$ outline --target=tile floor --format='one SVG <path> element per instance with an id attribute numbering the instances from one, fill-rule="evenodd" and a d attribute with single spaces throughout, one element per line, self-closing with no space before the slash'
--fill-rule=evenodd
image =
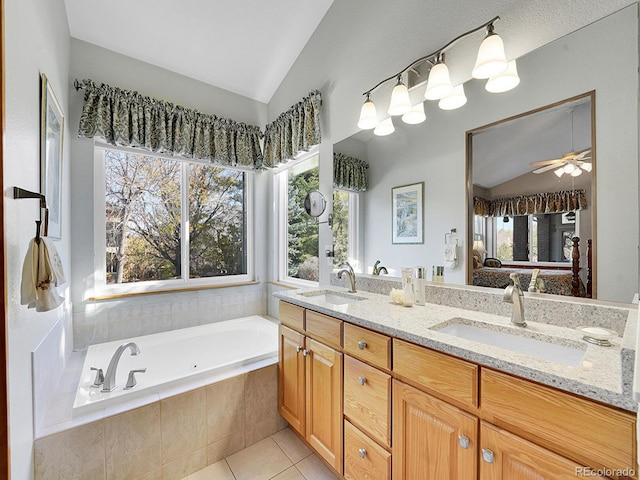
<path id="1" fill-rule="evenodd" d="M 288 427 L 273 435 L 193 474 L 187 476 L 182 480 L 335 480 L 336 478 L 322 462 Z"/>

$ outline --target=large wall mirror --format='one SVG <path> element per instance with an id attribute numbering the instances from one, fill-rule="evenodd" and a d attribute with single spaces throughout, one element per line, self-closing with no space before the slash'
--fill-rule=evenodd
<path id="1" fill-rule="evenodd" d="M 483 81 L 471 80 L 464 83 L 468 102 L 463 108 L 451 111 L 440 110 L 435 102 L 425 102 L 426 122 L 410 126 L 394 118 L 395 132 L 382 138 L 364 130 L 335 144 L 334 150 L 368 162 L 369 189 L 361 195 L 361 272 L 370 273 L 379 259 L 392 276 L 399 276 L 401 267 L 426 266 L 428 271 L 444 262 L 445 235 L 455 228 L 459 238 L 458 265 L 454 268 L 444 268 L 445 283 L 462 284 L 472 283 L 473 242 L 475 232 L 472 219 L 473 183 L 486 189 L 485 195 L 495 197 L 512 182 L 520 184 L 518 195 L 551 192 L 558 189 L 584 189 L 587 206 L 546 218 L 527 218 L 527 241 L 518 240 L 519 245 L 531 253 L 533 241 L 528 232 L 545 224 L 549 252 L 537 252 L 537 259 L 548 270 L 567 267 L 565 243 L 572 234 L 580 237 L 581 277 L 586 288 L 586 240 L 593 239 L 593 262 L 594 298 L 629 303 L 639 288 L 638 244 L 639 240 L 638 195 L 638 5 L 634 4 L 517 59 L 521 84 L 512 91 L 497 95 L 486 92 Z M 424 244 L 398 245 L 392 243 L 391 191 L 395 187 L 424 181 Z M 530 173 L 547 165 L 533 165 L 591 148 L 591 152 L 579 159 L 586 165 L 580 176 L 555 175 L 556 167 L 537 174 Z M 473 178 L 470 182 L 467 173 L 467 132 L 475 132 L 472 159 L 474 163 L 485 156 L 486 166 L 472 168 Z M 482 253 L 482 260 L 499 254 L 490 249 L 490 237 L 482 237 L 487 253 Z M 411 92 L 413 102 L 417 101 L 423 92 Z M 515 225 L 515 217 L 508 216 L 507 228 Z M 552 133 L 554 138 L 542 133 L 543 128 Z M 537 183 L 550 182 L 546 187 Z"/>
<path id="2" fill-rule="evenodd" d="M 524 288 L 559 295 L 587 297 L 596 296 L 596 269 L 592 267 L 597 245 L 593 238 L 596 231 L 594 121 L 595 92 L 586 94 L 467 132 L 467 184 L 471 185 L 468 221 L 468 272 L 467 283 L 479 286 L 503 288 L 510 284 L 510 273 L 519 273 Z M 530 283 L 534 269 L 538 269 L 536 282 Z"/>

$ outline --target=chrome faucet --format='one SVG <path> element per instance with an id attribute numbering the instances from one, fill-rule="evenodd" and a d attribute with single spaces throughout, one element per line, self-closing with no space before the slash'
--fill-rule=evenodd
<path id="1" fill-rule="evenodd" d="M 509 303 L 513 303 L 511 321 L 515 326 L 526 327 L 526 322 L 524 318 L 524 295 L 521 286 L 518 273 L 511 273 L 510 278 L 514 284 L 506 287 L 503 297 L 503 301 Z"/>
<path id="2" fill-rule="evenodd" d="M 382 266 L 378 267 L 378 265 L 382 262 L 379 260 L 377 260 L 374 265 L 372 274 L 377 276 L 384 272 L 384 274 L 388 274 L 386 267 Z"/>
<path id="3" fill-rule="evenodd" d="M 351 265 L 346 261 L 343 269 L 338 271 L 337 276 L 338 279 L 341 279 L 343 272 L 347 274 L 349 280 L 350 288 L 349 293 L 356 293 L 356 280 L 355 273 Z"/>
<path id="4" fill-rule="evenodd" d="M 136 343 L 132 342 L 120 345 L 114 353 L 109 364 L 105 375 L 103 387 L 101 392 L 109 392 L 115 389 L 116 372 L 119 360 L 126 349 L 130 349 L 132 355 L 139 355 L 140 350 Z"/>

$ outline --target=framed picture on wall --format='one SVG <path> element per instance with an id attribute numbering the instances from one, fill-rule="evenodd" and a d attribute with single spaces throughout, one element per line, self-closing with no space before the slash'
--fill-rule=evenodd
<path id="1" fill-rule="evenodd" d="M 46 74 L 41 74 L 41 81 L 41 193 L 45 195 L 49 211 L 48 232 L 48 237 L 55 239 L 61 239 L 61 192 L 64 124 L 64 117 L 63 112 L 47 79 Z"/>
<path id="2" fill-rule="evenodd" d="M 423 244 L 423 211 L 424 189 L 424 182 L 414 184 L 396 187 L 392 188 L 392 244 Z"/>

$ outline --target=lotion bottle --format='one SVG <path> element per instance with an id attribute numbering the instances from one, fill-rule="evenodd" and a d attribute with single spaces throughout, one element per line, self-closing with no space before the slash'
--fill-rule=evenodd
<path id="1" fill-rule="evenodd" d="M 425 291 L 426 267 L 417 267 L 416 270 L 415 293 L 415 303 L 418 305 L 426 305 Z"/>

